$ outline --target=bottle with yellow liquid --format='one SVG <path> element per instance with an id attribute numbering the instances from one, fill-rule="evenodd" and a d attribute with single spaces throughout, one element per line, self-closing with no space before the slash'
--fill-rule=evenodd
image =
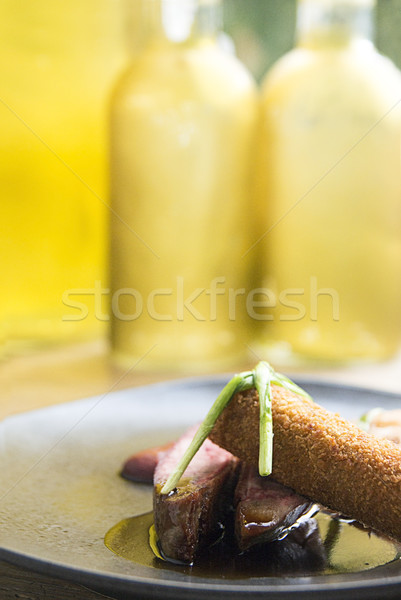
<path id="1" fill-rule="evenodd" d="M 296 48 L 279 60 L 268 74 L 263 85 L 263 123 L 257 185 L 260 220 L 259 241 L 251 251 L 259 253 L 259 281 L 266 293 L 258 327 L 260 346 L 270 350 L 271 355 L 284 361 L 305 359 L 334 361 L 386 358 L 395 352 L 401 340 L 401 181 L 400 158 L 401 130 L 401 74 L 391 62 L 377 52 L 371 40 L 373 0 L 298 0 L 298 39 Z"/>
<path id="2" fill-rule="evenodd" d="M 120 0 L 41 0 L 20 4 L 10 0 L 2 0 L 0 7 L 0 44 L 3 57 L 0 66 L 2 89 L 0 96 L 0 179 L 0 262 L 1 266 L 0 331 L 10 353 L 40 344 L 57 343 L 98 335 L 105 324 L 94 315 L 94 286 L 105 276 L 107 194 L 106 125 L 106 105 L 110 86 L 126 59 L 122 36 L 122 13 Z M 77 301 L 83 304 L 77 311 Z"/>
<path id="3" fill-rule="evenodd" d="M 248 332 L 240 300 L 248 286 L 249 262 L 243 255 L 250 242 L 249 195 L 257 106 L 257 94 L 253 80 L 247 71 L 229 51 L 230 45 L 220 32 L 220 3 L 215 0 L 144 0 L 142 4 L 144 37 L 141 51 L 117 85 L 113 97 L 111 116 L 111 195 L 113 212 L 111 226 L 111 341 L 115 361 L 128 366 L 140 360 L 142 368 L 197 370 L 227 366 L 245 354 Z"/>

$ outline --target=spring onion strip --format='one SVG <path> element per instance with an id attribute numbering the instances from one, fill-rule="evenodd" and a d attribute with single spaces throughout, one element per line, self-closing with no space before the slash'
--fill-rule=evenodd
<path id="1" fill-rule="evenodd" d="M 370 428 L 370 426 L 372 422 L 384 409 L 377 407 L 372 409 L 360 417 L 359 421 L 359 425 L 363 430 L 368 432 Z"/>
<path id="2" fill-rule="evenodd" d="M 272 470 L 273 442 L 273 426 L 272 413 L 271 390 L 271 381 L 275 371 L 265 362 L 260 362 L 256 367 L 254 371 L 254 379 L 255 385 L 259 398 L 260 414 L 259 437 L 259 474 L 263 476 L 267 476 L 271 474 Z"/>
<path id="3" fill-rule="evenodd" d="M 264 476 L 270 475 L 272 471 L 273 441 L 272 398 L 271 385 L 275 384 L 303 397 L 310 398 L 309 394 L 286 377 L 278 373 L 265 361 L 261 361 L 254 370 L 236 374 L 223 389 L 217 398 L 201 424 L 179 463 L 169 477 L 161 490 L 161 494 L 168 494 L 175 489 L 185 470 L 194 456 L 210 433 L 216 421 L 226 406 L 237 392 L 248 390 L 255 387 L 259 395 L 260 415 L 259 473 Z"/>
<path id="4" fill-rule="evenodd" d="M 204 420 L 198 429 L 188 448 L 177 466 L 168 478 L 161 491 L 162 494 L 168 494 L 176 487 L 185 470 L 192 459 L 211 431 L 217 419 L 224 409 L 235 393 L 254 387 L 253 372 L 244 372 L 234 376 L 224 388 L 215 401 Z"/>
<path id="5" fill-rule="evenodd" d="M 274 373 L 274 378 L 272 379 L 272 383 L 278 386 L 283 387 L 289 391 L 308 399 L 312 400 L 311 396 L 304 390 L 297 385 L 287 377 L 283 375 L 278 373 Z"/>

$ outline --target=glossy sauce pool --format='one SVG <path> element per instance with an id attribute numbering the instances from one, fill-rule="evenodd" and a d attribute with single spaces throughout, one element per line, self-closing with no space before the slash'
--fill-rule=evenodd
<path id="1" fill-rule="evenodd" d="M 149 544 L 149 530 L 153 523 L 153 512 L 125 519 L 111 528 L 105 536 L 105 544 L 109 550 L 122 557 L 136 563 L 156 569 L 166 569 L 205 578 L 240 579 L 251 577 L 353 573 L 371 569 L 397 560 L 401 554 L 401 545 L 385 537 L 363 528 L 356 523 L 334 518 L 325 512 L 321 512 L 312 520 L 315 522 L 306 542 L 295 532 L 283 540 L 260 546 L 241 555 L 237 553 L 230 532 L 223 536 L 206 551 L 193 566 L 176 564 L 156 557 Z"/>

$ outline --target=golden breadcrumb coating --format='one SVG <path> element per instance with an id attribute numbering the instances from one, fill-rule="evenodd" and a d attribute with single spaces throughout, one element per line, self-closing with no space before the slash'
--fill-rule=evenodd
<path id="1" fill-rule="evenodd" d="M 376 438 L 343 418 L 306 399 L 277 386 L 272 387 L 272 405 L 274 439 L 273 448 L 273 478 L 316 502 L 357 520 L 367 526 L 383 532 L 396 539 L 401 540 L 401 449 L 392 442 Z M 257 465 L 259 452 L 259 402 L 256 390 L 250 390 L 236 395 L 222 413 L 209 437 L 218 444 L 245 461 Z"/>

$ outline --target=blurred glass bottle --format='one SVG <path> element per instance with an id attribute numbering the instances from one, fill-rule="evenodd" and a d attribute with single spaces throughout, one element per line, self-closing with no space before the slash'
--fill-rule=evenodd
<path id="1" fill-rule="evenodd" d="M 116 87 L 112 104 L 111 127 L 111 194 L 113 211 L 111 229 L 112 346 L 115 359 L 122 364 L 129 364 L 149 353 L 142 365 L 157 368 L 201 369 L 226 365 L 244 354 L 247 331 L 243 312 L 236 309 L 232 290 L 248 287 L 248 260 L 241 257 L 249 241 L 248 216 L 250 172 L 257 107 L 256 89 L 251 77 L 239 61 L 223 47 L 228 43 L 220 32 L 220 3 L 216 0 L 143 0 L 141 4 L 143 23 L 142 49 Z"/>
<path id="2" fill-rule="evenodd" d="M 390 61 L 378 53 L 371 41 L 374 0 L 298 0 L 298 43 L 295 49 L 280 59 L 266 77 L 263 87 L 263 127 L 258 169 L 258 207 L 261 225 L 259 236 L 263 238 L 257 248 L 260 254 L 258 279 L 274 293 L 264 301 L 272 307 L 263 316 L 267 321 L 258 323 L 261 347 L 269 347 L 272 356 L 285 360 L 302 357 L 336 361 L 367 358 L 384 358 L 395 352 L 401 340 L 401 174 L 400 169 L 401 113 L 401 74 Z"/>
<path id="3" fill-rule="evenodd" d="M 0 45 L 3 58 L 0 65 L 2 86 L 0 110 L 1 147 L 0 176 L 2 181 L 0 207 L 0 261 L 2 273 L 2 286 L 0 298 L 0 327 L 12 352 L 15 347 L 68 340 L 99 334 L 102 323 L 94 317 L 93 295 L 69 296 L 68 289 L 84 293 L 105 275 L 106 233 L 106 150 L 106 101 L 108 89 L 125 59 L 121 33 L 122 23 L 120 0 L 37 0 L 21 4 L 11 0 L 2 0 L 0 8 Z M 89 305 L 89 316 L 83 320 L 63 321 L 63 315 L 79 319 L 85 313 L 71 306 L 78 299 Z M 64 292 L 67 305 L 62 302 Z"/>

